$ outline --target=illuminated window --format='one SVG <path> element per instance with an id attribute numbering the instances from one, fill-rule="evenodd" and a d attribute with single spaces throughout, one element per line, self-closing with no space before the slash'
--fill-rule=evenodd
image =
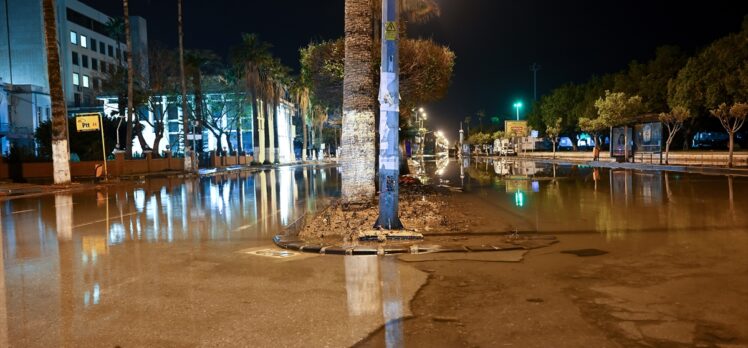
<path id="1" fill-rule="evenodd" d="M 88 48 L 88 41 L 86 36 L 84 35 L 80 35 L 80 43 L 81 47 Z"/>
<path id="2" fill-rule="evenodd" d="M 88 88 L 89 86 L 89 76 L 83 74 L 82 85 L 84 88 Z"/>
<path id="3" fill-rule="evenodd" d="M 78 40 L 77 39 L 78 36 L 76 32 L 72 31 L 70 33 L 70 42 L 73 44 L 77 44 Z"/>
<path id="4" fill-rule="evenodd" d="M 79 86 L 80 82 L 79 81 L 79 74 L 77 73 L 73 73 L 73 83 L 75 86 Z"/>

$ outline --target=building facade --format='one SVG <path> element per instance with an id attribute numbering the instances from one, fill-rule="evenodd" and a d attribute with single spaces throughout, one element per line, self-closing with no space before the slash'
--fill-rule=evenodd
<path id="1" fill-rule="evenodd" d="M 7 133 L 24 138 L 32 138 L 37 125 L 49 118 L 43 99 L 49 100 L 49 90 L 44 19 L 41 0 L 0 0 L 0 81 L 9 95 L 7 117 L 9 132 L 1 135 L 3 145 L 16 140 L 8 137 Z M 123 34 L 112 31 L 107 25 L 113 18 L 77 0 L 56 0 L 56 6 L 58 40 L 63 88 L 69 114 L 100 109 L 96 96 L 100 93 L 106 77 L 118 68 L 126 66 L 125 57 L 126 47 Z M 148 77 L 147 60 L 148 54 L 147 25 L 145 19 L 135 16 L 130 16 L 134 64 L 144 79 Z M 14 100 L 21 102 L 16 108 L 13 104 Z M 6 154 L 7 146 L 3 146 L 2 151 Z M 24 103 L 34 105 L 29 108 Z M 4 130 L 0 124 L 0 134 Z"/>

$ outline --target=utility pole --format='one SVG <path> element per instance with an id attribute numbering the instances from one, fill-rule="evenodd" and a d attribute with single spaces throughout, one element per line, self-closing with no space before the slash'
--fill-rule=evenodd
<path id="1" fill-rule="evenodd" d="M 543 68 L 539 65 L 540 64 L 534 63 L 530 66 L 530 71 L 534 72 L 533 73 L 534 94 L 534 101 L 537 101 L 537 72 Z"/>
<path id="2" fill-rule="evenodd" d="M 399 63 L 398 42 L 399 38 L 398 27 L 398 6 L 399 0 L 382 0 L 382 44 L 380 86 L 379 96 L 380 108 L 380 129 L 379 178 L 380 195 L 379 204 L 379 217 L 374 227 L 389 230 L 399 230 L 403 228 L 398 212 L 399 198 L 399 168 L 400 162 L 399 145 Z"/>

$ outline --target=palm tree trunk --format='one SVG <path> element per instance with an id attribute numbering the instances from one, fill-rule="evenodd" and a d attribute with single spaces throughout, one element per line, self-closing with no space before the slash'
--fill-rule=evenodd
<path id="1" fill-rule="evenodd" d="M 184 38 L 183 27 L 182 0 L 177 0 L 178 8 L 178 26 L 179 48 L 180 70 L 182 105 L 182 123 L 184 156 L 184 170 L 190 172 L 194 171 L 198 168 L 192 160 L 192 154 L 190 150 L 187 134 L 189 133 L 189 122 L 188 124 L 189 110 L 187 100 L 184 61 L 184 55 L 183 36 Z"/>
<path id="2" fill-rule="evenodd" d="M 268 141 L 269 145 L 268 162 L 273 164 L 278 162 L 277 155 L 276 147 L 277 143 L 277 136 L 275 127 L 276 123 L 276 117 L 278 108 L 278 104 L 277 93 L 273 101 L 272 107 L 272 111 L 268 113 L 268 133 L 269 137 Z"/>
<path id="3" fill-rule="evenodd" d="M 132 57 L 132 44 L 130 28 L 129 13 L 129 0 L 123 0 L 125 31 L 125 37 L 127 49 L 127 76 L 128 80 L 127 111 L 127 120 L 126 153 L 128 156 L 132 156 L 132 135 L 134 108 L 133 104 L 134 100 L 133 92 L 134 82 L 134 69 Z"/>
<path id="4" fill-rule="evenodd" d="M 375 193 L 375 143 L 374 84 L 372 80 L 372 28 L 371 24 L 372 12 L 369 0 L 345 0 L 345 61 L 343 113 L 342 124 L 342 149 L 340 157 L 342 168 L 342 198 L 343 204 L 365 205 L 370 203 Z"/>
<path id="5" fill-rule="evenodd" d="M 272 164 L 273 162 L 271 157 L 272 153 L 271 154 L 272 141 L 271 118 L 272 118 L 270 109 L 269 108 L 270 102 L 266 101 L 263 103 L 264 123 L 264 132 L 265 140 L 264 145 L 266 145 L 265 150 L 263 164 Z"/>
<path id="6" fill-rule="evenodd" d="M 63 93 L 59 55 L 56 17 L 55 10 L 56 0 L 44 0 L 43 5 L 45 36 L 46 40 L 47 66 L 50 89 L 50 93 L 52 104 L 52 143 L 53 165 L 53 175 L 55 184 L 69 184 L 71 180 L 69 158 L 70 160 L 68 136 L 67 111 Z"/>
<path id="7" fill-rule="evenodd" d="M 264 130 L 262 114 L 262 106 L 257 103 L 261 103 L 257 98 L 256 94 L 252 94 L 253 102 L 252 101 L 253 115 L 253 144 L 254 150 L 253 157 L 253 161 L 261 164 L 264 160 Z"/>
<path id="8" fill-rule="evenodd" d="M 302 113 L 303 131 L 302 153 L 302 161 L 306 161 L 307 159 L 308 143 L 308 129 L 307 118 Z"/>

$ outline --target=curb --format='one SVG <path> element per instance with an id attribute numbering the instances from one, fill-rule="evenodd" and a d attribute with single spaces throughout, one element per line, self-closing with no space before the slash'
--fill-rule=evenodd
<path id="1" fill-rule="evenodd" d="M 315 242 L 307 242 L 292 236 L 276 235 L 273 239 L 274 244 L 279 247 L 284 249 L 306 253 L 310 253 L 326 255 L 381 255 L 404 254 L 446 253 L 455 252 L 492 252 L 522 250 L 530 250 L 555 244 L 559 242 L 554 236 L 524 236 L 531 238 L 528 240 L 544 240 L 548 241 L 548 245 L 538 246 L 527 246 L 511 244 L 456 245 L 418 244 L 388 245 L 373 245 L 369 246 L 338 244 L 330 244 Z"/>

